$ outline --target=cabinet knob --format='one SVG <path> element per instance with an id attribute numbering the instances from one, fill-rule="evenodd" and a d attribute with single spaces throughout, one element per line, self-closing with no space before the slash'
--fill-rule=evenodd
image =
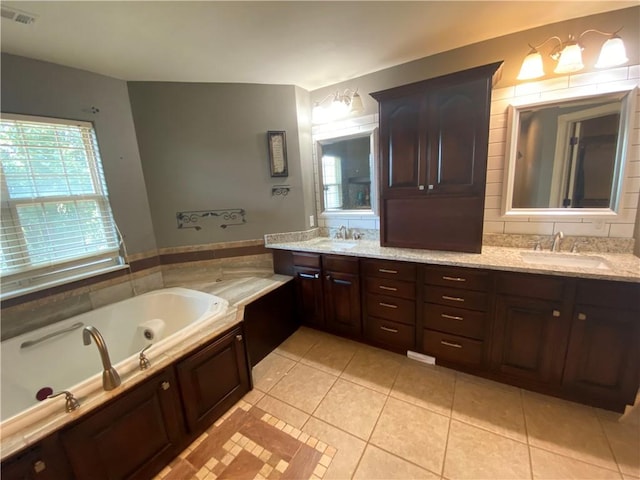
<path id="1" fill-rule="evenodd" d="M 331 275 L 327 275 L 325 276 L 326 280 L 331 280 Z"/>
<path id="2" fill-rule="evenodd" d="M 46 466 L 45 462 L 41 460 L 37 460 L 33 465 L 33 469 L 35 473 L 39 473 L 43 472 L 46 468 Z"/>
<path id="3" fill-rule="evenodd" d="M 425 186 L 423 185 L 419 185 L 419 190 L 424 190 L 425 188 Z"/>
<path id="4" fill-rule="evenodd" d="M 163 381 L 160 385 L 161 389 L 165 391 L 169 389 L 171 385 L 170 384 L 168 381 Z"/>
<path id="5" fill-rule="evenodd" d="M 235 336 L 236 340 L 236 341 L 241 342 L 243 340 L 243 336 L 240 334 L 239 334 Z"/>
<path id="6" fill-rule="evenodd" d="M 560 317 L 561 315 L 561 314 L 559 310 L 553 310 L 552 314 L 554 318 L 555 317 Z"/>
<path id="7" fill-rule="evenodd" d="M 583 321 L 587 319 L 587 315 L 584 313 L 580 312 L 579 314 L 578 312 L 578 320 L 579 320 Z"/>

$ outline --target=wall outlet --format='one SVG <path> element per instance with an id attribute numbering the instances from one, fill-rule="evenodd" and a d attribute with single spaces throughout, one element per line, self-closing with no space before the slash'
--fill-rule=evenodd
<path id="1" fill-rule="evenodd" d="M 309 220 L 310 227 L 314 227 L 315 225 L 315 217 L 314 215 L 310 215 Z"/>
<path id="2" fill-rule="evenodd" d="M 604 227 L 604 220 L 600 219 L 598 219 L 594 221 L 594 225 L 596 230 L 602 230 Z"/>

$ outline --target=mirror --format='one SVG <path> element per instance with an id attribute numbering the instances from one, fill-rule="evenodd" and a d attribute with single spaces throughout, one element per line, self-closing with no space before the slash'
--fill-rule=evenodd
<path id="1" fill-rule="evenodd" d="M 583 215 L 587 212 L 599 214 L 616 211 L 618 207 L 626 154 L 630 112 L 632 104 L 631 91 L 617 92 L 537 104 L 513 105 L 509 108 L 509 128 L 504 201 L 504 214 L 526 212 L 527 214 L 576 213 Z"/>
<path id="2" fill-rule="evenodd" d="M 375 187 L 373 161 L 376 143 L 374 139 L 375 129 L 370 129 L 350 135 L 337 137 L 318 138 L 316 142 L 319 171 L 320 188 L 322 209 L 324 213 L 351 211 L 365 212 L 374 210 L 371 205 L 375 205 Z"/>

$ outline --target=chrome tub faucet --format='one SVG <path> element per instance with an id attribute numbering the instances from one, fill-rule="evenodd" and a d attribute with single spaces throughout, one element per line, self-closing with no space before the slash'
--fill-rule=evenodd
<path id="1" fill-rule="evenodd" d="M 115 369 L 111 364 L 107 346 L 100 332 L 94 326 L 86 326 L 83 330 L 83 341 L 84 345 L 89 345 L 92 338 L 99 351 L 103 367 L 103 389 L 106 391 L 112 390 L 119 386 L 121 383 L 120 377 Z"/>

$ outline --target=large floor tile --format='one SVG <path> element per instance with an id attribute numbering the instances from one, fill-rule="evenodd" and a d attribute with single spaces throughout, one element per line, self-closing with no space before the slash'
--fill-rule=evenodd
<path id="1" fill-rule="evenodd" d="M 444 415 L 450 415 L 453 401 L 456 377 L 454 371 L 434 365 L 426 365 L 413 361 L 407 361 L 400 369 L 390 394 L 393 397 L 415 405 L 420 406 Z"/>
<path id="2" fill-rule="evenodd" d="M 293 359 L 291 360 L 299 361 L 321 338 L 325 338 L 327 334 L 305 327 L 301 327 L 275 349 L 275 352 L 281 355 Z"/>
<path id="3" fill-rule="evenodd" d="M 368 445 L 364 453 L 353 479 L 360 480 L 395 480 L 418 479 L 429 479 L 438 480 L 440 476 L 428 471 L 382 450 L 372 445 Z"/>
<path id="4" fill-rule="evenodd" d="M 359 348 L 357 344 L 348 340 L 341 339 L 336 337 L 326 336 L 326 338 L 322 338 L 314 345 L 307 352 L 301 360 L 301 363 L 311 366 L 335 375 L 340 375 Z"/>
<path id="5" fill-rule="evenodd" d="M 449 425 L 449 418 L 430 411 L 393 398 L 389 398 L 378 421 L 370 440 L 371 443 L 385 450 L 410 461 L 435 473 L 440 473 L 442 468 Z"/>
<path id="6" fill-rule="evenodd" d="M 526 443 L 526 432 L 521 393 L 519 389 L 513 387 L 482 379 L 478 381 L 470 381 L 461 375 L 456 382 L 452 414 L 452 418 L 481 427 L 494 432 Z"/>
<path id="7" fill-rule="evenodd" d="M 350 362 L 345 369 L 341 376 L 346 379 L 353 382 L 380 392 L 384 394 L 388 394 L 392 387 L 398 372 L 401 366 L 406 359 L 400 355 L 369 347 L 360 347 Z"/>
<path id="8" fill-rule="evenodd" d="M 293 368 L 269 391 L 270 395 L 307 413 L 312 413 L 320 403 L 326 394 L 338 378 L 326 373 L 305 365 L 298 364 Z"/>
<path id="9" fill-rule="evenodd" d="M 272 352 L 268 355 L 253 368 L 253 379 L 255 388 L 264 392 L 268 392 L 295 364 L 295 361 Z"/>
<path id="10" fill-rule="evenodd" d="M 621 480 L 620 472 L 606 469 L 577 460 L 533 447 L 530 448 L 533 474 L 534 480 L 543 479 L 562 479 L 571 480 L 592 479 Z"/>
<path id="11" fill-rule="evenodd" d="M 599 418 L 620 469 L 623 473 L 633 476 L 640 477 L 640 426 L 623 421 L 619 421 L 620 414 L 613 412 L 598 411 Z"/>
<path id="12" fill-rule="evenodd" d="M 617 468 L 607 439 L 593 408 L 531 392 L 523 391 L 523 403 L 527 428 L 529 444 L 547 450 L 564 455 L 592 464 L 613 470 Z"/>
<path id="13" fill-rule="evenodd" d="M 265 412 L 270 414 L 297 428 L 301 428 L 305 424 L 310 415 L 269 395 L 265 395 L 257 402 L 256 406 Z"/>
<path id="14" fill-rule="evenodd" d="M 370 389 L 338 378 L 338 380 L 329 391 L 316 410 L 313 415 L 362 439 L 368 440 L 387 398 L 386 396 Z"/>
<path id="15" fill-rule="evenodd" d="M 353 436 L 318 419 L 311 417 L 303 428 L 303 432 L 316 438 L 335 448 L 336 452 L 330 465 L 323 478 L 325 480 L 342 480 L 351 478 L 355 471 L 366 445 L 365 442 Z"/>
<path id="16" fill-rule="evenodd" d="M 528 445 L 452 419 L 449 434 L 443 477 L 451 480 L 460 479 L 531 479 Z"/>

